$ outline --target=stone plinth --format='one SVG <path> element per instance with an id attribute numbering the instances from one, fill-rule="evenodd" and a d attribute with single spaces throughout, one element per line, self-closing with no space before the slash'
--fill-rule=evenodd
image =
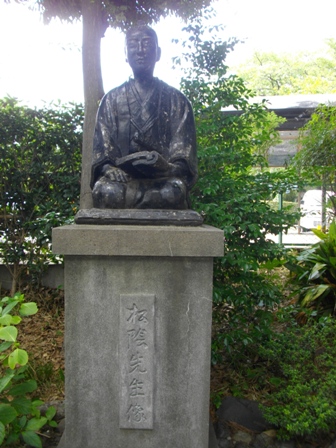
<path id="1" fill-rule="evenodd" d="M 223 232 L 212 227 L 115 226 L 73 225 L 53 229 L 53 252 L 65 255 L 66 332 L 65 339 L 66 368 L 65 372 L 66 414 L 65 433 L 60 446 L 66 448 L 209 448 L 209 410 L 210 354 L 213 257 L 223 256 Z"/>

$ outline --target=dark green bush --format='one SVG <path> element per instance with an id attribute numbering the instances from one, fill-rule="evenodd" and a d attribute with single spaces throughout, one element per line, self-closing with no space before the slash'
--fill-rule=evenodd
<path id="1" fill-rule="evenodd" d="M 193 207 L 203 215 L 206 223 L 225 230 L 225 257 L 215 261 L 215 276 L 214 299 L 215 307 L 214 320 L 216 331 L 213 343 L 213 361 L 219 360 L 222 350 L 233 348 L 238 351 L 250 341 L 252 336 L 262 339 L 269 325 L 270 311 L 282 296 L 276 285 L 259 271 L 260 264 L 276 260 L 279 264 L 284 254 L 284 249 L 266 238 L 268 233 L 277 234 L 286 230 L 298 220 L 298 214 L 286 209 L 279 211 L 272 208 L 269 203 L 278 193 L 293 189 L 298 183 L 297 176 L 290 171 L 272 172 L 267 171 L 267 148 L 279 140 L 275 128 L 279 122 L 274 115 L 269 113 L 264 104 L 254 104 L 250 102 L 252 95 L 240 78 L 227 75 L 226 55 L 234 46 L 234 42 L 224 42 L 217 38 L 215 27 L 209 30 L 196 21 L 185 29 L 191 34 L 185 43 L 187 71 L 182 81 L 182 89 L 192 102 L 195 115 L 198 143 L 199 179 L 193 191 Z M 228 114 L 225 109 L 229 106 L 240 113 Z"/>
<path id="2" fill-rule="evenodd" d="M 1 162 L 0 173 L 0 256 L 12 274 L 13 279 L 12 294 L 16 290 L 17 284 L 24 275 L 30 275 L 30 279 L 38 281 L 39 275 L 47 261 L 53 260 L 50 250 L 52 228 L 67 221 L 77 210 L 79 194 L 83 111 L 82 106 L 71 104 L 64 106 L 58 105 L 53 107 L 36 110 L 20 105 L 16 99 L 5 98 L 0 100 L 0 156 Z"/>
<path id="3" fill-rule="evenodd" d="M 278 434 L 281 438 L 300 437 L 307 437 L 320 443 L 322 438 L 331 434 L 336 429 L 336 346 L 334 340 L 336 332 L 336 321 L 331 318 L 321 318 L 319 322 L 311 321 L 306 326 L 300 327 L 293 322 L 280 332 L 273 335 L 272 339 L 259 348 L 259 354 L 267 365 L 267 369 L 273 376 L 267 375 L 274 386 L 271 394 L 267 397 L 268 405 L 263 407 L 263 413 L 267 420 L 280 428 Z"/>

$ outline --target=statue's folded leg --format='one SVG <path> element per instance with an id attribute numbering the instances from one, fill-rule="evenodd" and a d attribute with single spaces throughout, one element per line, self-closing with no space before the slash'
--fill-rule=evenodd
<path id="1" fill-rule="evenodd" d="M 144 209 L 148 208 L 157 209 L 188 209 L 187 198 L 187 189 L 185 184 L 180 178 L 173 178 L 169 179 L 165 178 L 164 179 L 148 180 L 139 182 L 139 189 L 143 193 L 138 195 L 138 201 L 132 206 L 135 208 L 139 208 Z"/>
<path id="2" fill-rule="evenodd" d="M 95 184 L 92 192 L 93 198 L 93 204 L 95 208 L 120 209 L 136 208 L 141 209 L 188 209 L 187 198 L 187 189 L 185 184 L 180 178 L 142 179 L 133 179 L 126 183 L 113 181 L 105 177 L 101 177 Z"/>
<path id="3" fill-rule="evenodd" d="M 121 209 L 125 208 L 125 201 L 127 184 L 125 183 L 112 181 L 105 177 L 101 177 L 95 184 L 92 191 L 93 203 L 94 208 L 111 209 Z"/>

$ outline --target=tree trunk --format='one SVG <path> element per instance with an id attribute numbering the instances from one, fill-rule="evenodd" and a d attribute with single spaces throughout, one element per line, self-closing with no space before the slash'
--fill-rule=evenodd
<path id="1" fill-rule="evenodd" d="M 99 103 L 104 93 L 102 78 L 101 67 L 100 50 L 101 40 L 107 27 L 107 23 L 104 19 L 103 8 L 101 0 L 82 0 L 83 36 L 82 56 L 85 111 L 83 133 L 81 186 L 80 208 L 92 208 L 92 199 L 90 183 L 93 137 L 96 115 Z"/>
<path id="2" fill-rule="evenodd" d="M 11 269 L 7 265 L 7 268 L 12 276 L 11 291 L 10 293 L 11 297 L 14 297 L 15 293 L 17 292 L 19 281 L 21 274 L 20 263 L 18 262 L 14 262 Z"/>
<path id="3" fill-rule="evenodd" d="M 327 226 L 326 211 L 326 204 L 327 200 L 326 187 L 325 179 L 323 177 L 322 192 L 322 201 L 321 220 L 321 224 L 322 230 L 325 234 Z"/>

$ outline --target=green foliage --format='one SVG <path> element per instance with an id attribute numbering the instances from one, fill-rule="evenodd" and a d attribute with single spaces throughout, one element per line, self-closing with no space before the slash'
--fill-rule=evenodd
<path id="1" fill-rule="evenodd" d="M 303 168 L 310 166 L 318 167 L 325 166 L 331 166 L 335 167 L 336 161 L 336 107 L 334 106 L 321 104 L 316 108 L 309 121 L 300 131 L 300 136 L 299 143 L 301 147 L 297 157 L 297 166 Z"/>
<path id="2" fill-rule="evenodd" d="M 170 14 L 178 15 L 186 19 L 195 14 L 201 9 L 210 4 L 211 0 L 192 0 L 187 1 L 181 0 L 157 0 L 154 2 L 151 0 L 108 0 L 103 2 L 99 2 L 102 16 L 111 26 L 124 28 L 140 21 L 147 23 L 157 22 L 161 17 L 165 17 Z M 83 9 L 81 3 L 75 0 L 69 0 L 65 2 L 55 2 L 51 0 L 36 0 L 43 11 L 44 18 L 48 23 L 52 17 L 59 17 L 65 20 L 72 21 L 81 17 Z"/>
<path id="3" fill-rule="evenodd" d="M 187 68 L 182 83 L 182 88 L 193 104 L 198 139 L 199 179 L 193 191 L 193 207 L 203 215 L 206 223 L 223 229 L 225 236 L 225 257 L 215 262 L 215 276 L 214 301 L 216 305 L 214 319 L 219 328 L 213 343 L 214 362 L 224 349 L 248 344 L 252 333 L 262 339 L 269 323 L 269 311 L 280 298 L 280 291 L 258 270 L 261 263 L 282 259 L 283 249 L 266 238 L 267 233 L 278 233 L 284 231 L 296 222 L 298 215 L 286 209 L 281 211 L 272 209 L 268 202 L 278 194 L 294 188 L 298 181 L 294 172 L 270 172 L 266 169 L 256 170 L 257 166 L 266 168 L 267 162 L 264 156 L 267 148 L 278 138 L 275 130 L 276 122 L 274 116 L 270 115 L 263 104 L 250 104 L 249 100 L 252 95 L 241 78 L 227 75 L 227 68 L 224 63 L 226 55 L 234 46 L 234 42 L 222 42 L 216 35 L 216 27 L 208 30 L 197 20 L 186 28 L 191 37 L 185 42 Z M 229 105 L 240 111 L 238 115 L 230 115 L 224 112 Z M 221 318 L 225 314 L 225 330 L 221 330 Z"/>
<path id="4" fill-rule="evenodd" d="M 336 223 L 334 219 L 330 226 L 329 232 L 325 234 L 321 230 L 313 229 L 313 232 L 322 240 L 317 243 L 297 256 L 295 264 L 289 263 L 286 265 L 294 274 L 292 281 L 297 287 L 298 300 L 301 305 L 307 307 L 311 307 L 323 313 L 336 314 Z"/>
<path id="5" fill-rule="evenodd" d="M 5 341 L 0 344 L 0 360 L 2 364 L 0 372 L 0 445 L 13 447 L 17 445 L 21 436 L 26 443 L 33 447 L 42 448 L 42 444 L 37 432 L 48 423 L 53 427 L 57 424 L 52 420 L 56 412 L 54 408 L 50 407 L 45 416 L 41 416 L 38 408 L 43 402 L 29 398 L 29 394 L 34 393 L 37 387 L 36 381 L 27 378 L 28 353 L 21 348 L 17 338 L 18 332 L 16 326 L 21 322 L 22 317 L 34 315 L 37 311 L 37 307 L 34 302 L 24 303 L 24 295 L 18 293 L 11 297 L 6 297 L 1 300 L 0 311 L 0 340 Z M 13 314 L 16 309 L 18 314 Z"/>
<path id="6" fill-rule="evenodd" d="M 336 92 L 335 84 L 336 78 L 336 39 L 326 39 L 327 48 L 323 51 L 318 53 L 313 53 L 281 54 L 256 52 L 251 60 L 242 66 L 238 67 L 237 73 L 246 81 L 248 87 L 254 91 L 257 95 L 277 95 L 300 94 L 327 94 Z"/>
<path id="7" fill-rule="evenodd" d="M 336 175 L 335 171 L 336 161 L 336 107 L 328 105 L 319 105 L 311 116 L 311 120 L 300 130 L 299 143 L 301 149 L 292 161 L 294 167 L 304 176 L 308 178 L 316 184 L 323 185 L 325 189 L 336 193 Z M 331 197 L 331 205 L 336 216 L 336 197 Z"/>
<path id="8" fill-rule="evenodd" d="M 331 318 L 322 318 L 318 323 L 314 322 L 303 327 L 299 327 L 293 322 L 280 333 L 274 334 L 272 340 L 259 347 L 259 354 L 267 364 L 268 370 L 273 373 L 272 390 L 267 399 L 268 405 L 262 408 L 264 415 L 268 421 L 280 428 L 278 432 L 279 437 L 286 439 L 303 436 L 320 443 L 322 438 L 329 435 L 336 427 L 336 368 L 335 364 L 336 350 L 334 339 L 336 328 L 336 320 Z"/>
<path id="9" fill-rule="evenodd" d="M 50 251 L 51 229 L 69 220 L 77 209 L 80 181 L 81 144 L 82 132 L 83 110 L 80 105 L 55 106 L 55 108 L 35 110 L 22 106 L 13 98 L 0 99 L 0 155 L 1 159 L 0 178 L 0 255 L 13 277 L 12 293 L 15 292 L 17 281 L 25 274 L 29 274 L 33 280 L 37 280 L 46 261 L 54 260 Z"/>

